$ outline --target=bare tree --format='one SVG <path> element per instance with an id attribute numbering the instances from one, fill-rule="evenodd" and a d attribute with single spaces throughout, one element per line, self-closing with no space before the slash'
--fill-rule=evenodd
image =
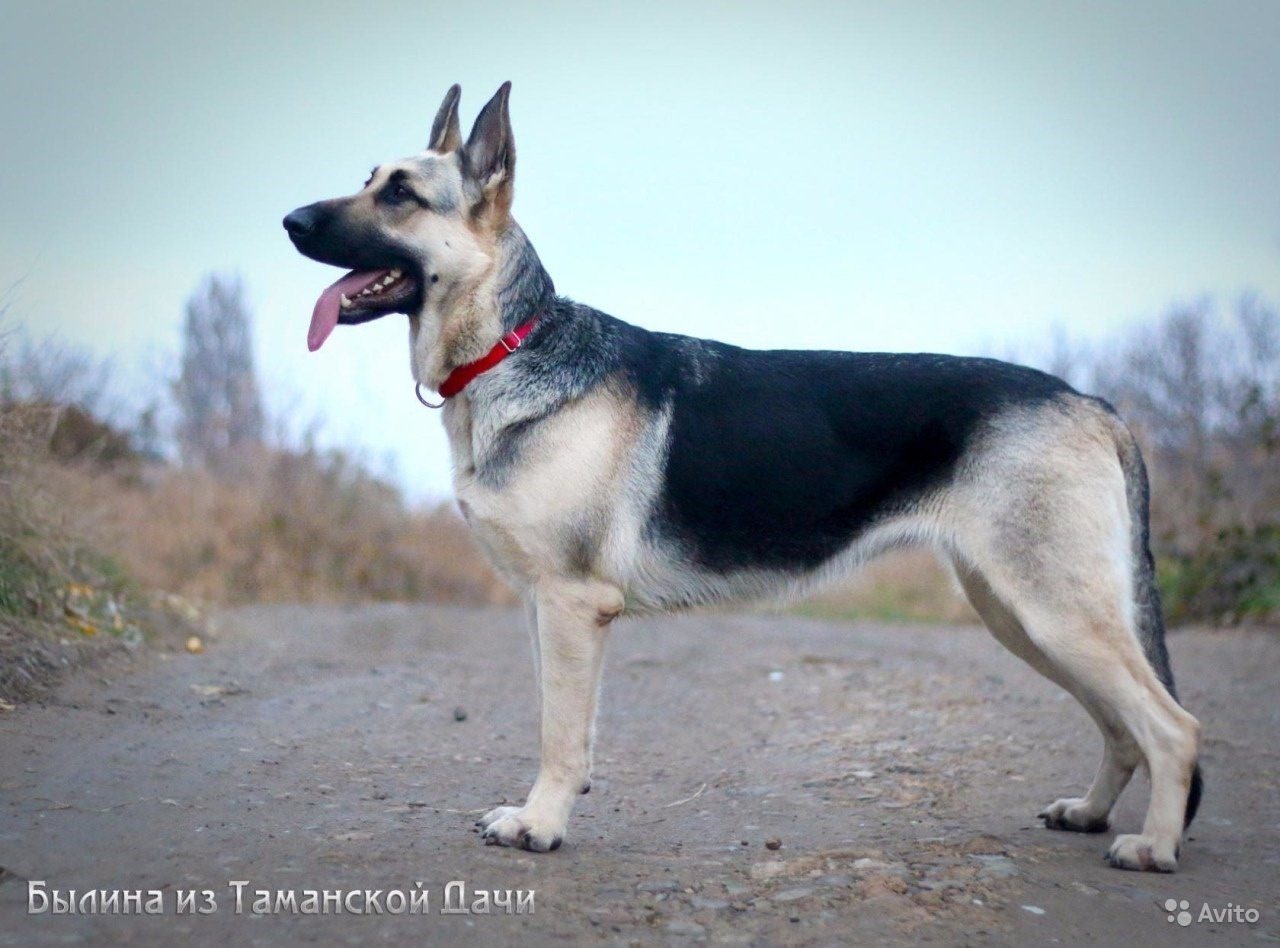
<path id="1" fill-rule="evenodd" d="M 105 416 L 103 402 L 109 393 L 112 368 L 109 362 L 92 355 L 86 348 L 50 337 L 35 341 L 10 320 L 9 314 L 13 301 L 12 294 L 19 284 L 15 284 L 0 294 L 0 403 L 33 402 L 56 406 L 75 404 Z"/>
<path id="2" fill-rule="evenodd" d="M 1170 551 L 1188 553 L 1214 543 L 1223 528 L 1239 526 L 1250 530 L 1280 519 L 1280 316 L 1255 297 L 1246 297 L 1225 313 L 1208 300 L 1170 310 L 1165 316 L 1122 337 L 1093 366 L 1093 390 L 1116 403 L 1145 444 L 1158 488 L 1154 510 L 1159 538 Z"/>
<path id="3" fill-rule="evenodd" d="M 1167 599 L 1176 618 L 1236 619 L 1280 614 L 1280 313 L 1255 295 L 1248 295 L 1225 307 L 1208 298 L 1170 308 L 1160 318 L 1134 327 L 1091 346 L 1069 338 L 1059 329 L 1035 361 L 1084 390 L 1113 402 L 1142 443 L 1151 477 L 1153 545 L 1166 571 Z"/>
<path id="4" fill-rule="evenodd" d="M 263 442 L 264 417 L 252 355 L 251 318 L 242 283 L 236 278 L 210 274 L 187 301 L 183 332 L 181 373 L 173 388 L 178 410 L 178 443 L 184 463 L 224 472 L 234 457 Z"/>

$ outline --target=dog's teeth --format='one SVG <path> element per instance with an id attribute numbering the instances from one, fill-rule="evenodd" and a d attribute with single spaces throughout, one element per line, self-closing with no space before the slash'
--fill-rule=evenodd
<path id="1" fill-rule="evenodd" d="M 340 298 L 340 306 L 345 309 L 350 307 L 352 305 L 352 301 L 344 293 Z"/>
<path id="2" fill-rule="evenodd" d="M 402 275 L 402 271 L 398 269 L 394 269 L 390 271 L 390 277 L 394 279 L 398 279 Z"/>
<path id="3" fill-rule="evenodd" d="M 394 283 L 397 278 L 393 275 L 389 275 L 381 281 L 381 286 L 389 286 Z"/>
<path id="4" fill-rule="evenodd" d="M 378 284 L 371 287 L 371 292 L 375 294 L 380 294 L 384 288 L 382 284 Z"/>

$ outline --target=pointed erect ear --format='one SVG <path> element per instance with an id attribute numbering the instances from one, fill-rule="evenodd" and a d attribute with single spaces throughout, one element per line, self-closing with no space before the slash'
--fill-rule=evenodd
<path id="1" fill-rule="evenodd" d="M 460 97 L 460 85 L 454 84 L 447 92 L 434 120 L 427 149 L 445 154 L 455 150 L 462 144 L 458 115 L 458 108 Z"/>
<path id="2" fill-rule="evenodd" d="M 505 82 L 477 117 L 463 152 L 464 166 L 467 174 L 480 188 L 485 197 L 500 207 L 509 206 L 514 176 L 515 148 L 511 129 L 508 104 L 511 82 Z"/>

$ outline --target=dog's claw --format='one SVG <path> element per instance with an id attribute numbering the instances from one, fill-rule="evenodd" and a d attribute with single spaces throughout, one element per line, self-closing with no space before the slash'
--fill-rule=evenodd
<path id="1" fill-rule="evenodd" d="M 1052 830 L 1085 833 L 1099 833 L 1107 831 L 1110 827 L 1109 817 L 1090 814 L 1084 805 L 1084 800 L 1073 798 L 1059 800 L 1040 811 L 1036 818 L 1044 821 L 1045 828 Z"/>
<path id="2" fill-rule="evenodd" d="M 563 825 L 546 822 L 534 812 L 525 812 L 523 808 L 504 806 L 489 812 L 479 822 L 482 827 L 481 836 L 486 845 L 499 845 L 541 853 L 557 850 L 563 843 Z"/>
<path id="3" fill-rule="evenodd" d="M 1151 871 L 1165 873 L 1177 871 L 1178 847 L 1153 838 L 1139 835 L 1119 835 L 1113 842 L 1105 857 L 1107 862 L 1114 868 L 1140 871 Z"/>

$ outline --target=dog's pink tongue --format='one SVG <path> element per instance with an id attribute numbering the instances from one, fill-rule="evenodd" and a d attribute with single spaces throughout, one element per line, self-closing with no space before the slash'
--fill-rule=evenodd
<path id="1" fill-rule="evenodd" d="M 340 301 L 343 294 L 353 297 L 376 278 L 380 277 L 381 271 L 352 271 L 326 289 L 319 297 L 314 307 L 307 338 L 309 351 L 315 351 L 319 349 L 337 325 L 340 314 Z"/>

